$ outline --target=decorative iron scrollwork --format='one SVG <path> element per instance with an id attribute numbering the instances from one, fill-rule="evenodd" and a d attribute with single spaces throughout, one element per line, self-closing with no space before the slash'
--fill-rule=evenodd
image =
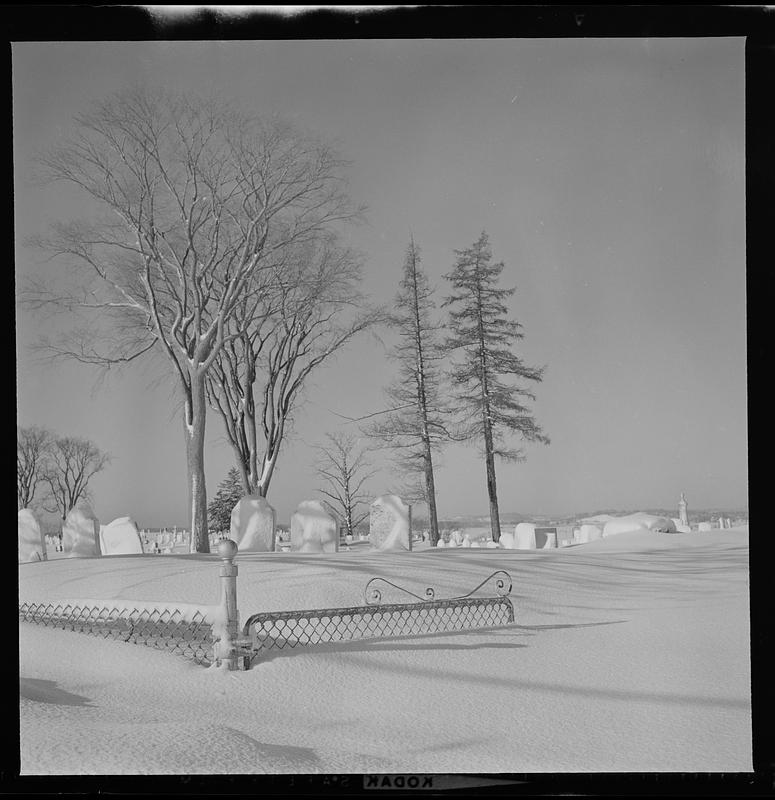
<path id="1" fill-rule="evenodd" d="M 386 579 L 379 577 L 374 577 L 368 581 L 364 590 L 364 596 L 367 605 L 379 605 L 382 601 L 382 591 L 378 588 L 371 585 L 377 582 L 381 582 L 390 586 L 421 601 L 431 601 L 435 599 L 435 590 L 430 587 L 425 589 L 425 596 L 422 597 Z"/>
<path id="2" fill-rule="evenodd" d="M 382 601 L 382 591 L 373 584 L 378 582 L 386 584 L 420 601 L 430 601 L 435 600 L 435 590 L 430 587 L 426 588 L 424 598 L 382 577 L 374 577 L 368 581 L 364 590 L 364 595 L 367 605 L 380 605 Z M 503 597 L 508 595 L 512 588 L 512 580 L 510 574 L 503 570 L 498 570 L 490 575 L 467 594 L 450 598 L 456 600 L 470 597 L 485 585 L 493 581 L 496 595 Z"/>
<path id="3" fill-rule="evenodd" d="M 494 579 L 495 594 L 502 597 L 510 595 L 512 587 L 512 580 L 510 574 L 503 570 L 498 570 L 487 577 L 476 587 L 467 594 L 452 599 L 463 599 L 471 596 L 483 586 Z"/>

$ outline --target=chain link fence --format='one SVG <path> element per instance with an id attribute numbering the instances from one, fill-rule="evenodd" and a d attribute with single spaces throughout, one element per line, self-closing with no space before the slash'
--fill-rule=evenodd
<path id="1" fill-rule="evenodd" d="M 224 665 L 229 669 L 245 669 L 260 654 L 269 650 L 373 638 L 401 637 L 505 626 L 514 622 L 514 608 L 508 596 L 512 585 L 510 576 L 502 570 L 492 573 L 467 595 L 437 600 L 433 588 L 425 588 L 424 597 L 381 577 L 372 578 L 364 588 L 365 605 L 348 607 L 279 612 L 262 612 L 250 616 L 239 634 L 236 595 L 237 566 L 232 563 L 238 546 L 229 540 L 218 549 L 221 556 L 222 604 L 227 619 L 221 621 L 218 646 L 214 641 L 214 621 L 205 606 L 181 608 L 148 605 L 135 601 L 113 605 L 73 601 L 57 603 L 20 603 L 19 620 L 40 625 L 91 634 L 104 638 L 145 645 L 181 656 L 201 665 Z M 400 593 L 420 602 L 383 603 L 383 590 Z M 498 596 L 473 597 L 488 583 Z"/>
<path id="2" fill-rule="evenodd" d="M 144 645 L 175 654 L 204 666 L 209 666 L 214 661 L 212 624 L 204 613 L 197 610 L 187 614 L 177 609 L 156 608 L 152 609 L 122 608 L 107 606 L 83 606 L 75 604 L 46 604 L 22 603 L 19 607 L 19 619 L 23 621 L 45 626 L 91 634 L 104 638 Z"/>
<path id="3" fill-rule="evenodd" d="M 272 649 L 286 649 L 317 644 L 370 638 L 412 636 L 477 628 L 491 628 L 510 624 L 515 620 L 512 602 L 506 597 L 435 600 L 406 604 L 369 605 L 353 607 L 253 614 L 243 626 L 243 636 L 250 641 L 253 659 Z"/>

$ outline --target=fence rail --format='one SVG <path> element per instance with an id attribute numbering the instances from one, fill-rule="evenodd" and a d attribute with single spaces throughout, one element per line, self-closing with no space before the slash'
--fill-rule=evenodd
<path id="1" fill-rule="evenodd" d="M 381 591 L 371 587 L 372 582 L 379 581 L 419 599 L 418 595 L 381 578 L 372 579 L 367 586 L 366 593 L 367 605 L 349 607 L 279 612 L 263 612 L 252 615 L 244 624 L 242 646 L 250 648 L 250 661 L 270 650 L 371 638 L 411 636 L 471 629 L 500 627 L 514 622 L 514 610 L 511 600 L 505 596 L 511 589 L 511 581 L 507 573 L 500 571 L 490 576 L 466 596 L 436 600 L 433 589 L 425 589 L 425 596 L 432 599 L 411 603 L 382 603 Z M 494 577 L 499 597 L 471 597 L 473 593 Z"/>
<path id="2" fill-rule="evenodd" d="M 20 603 L 19 609 L 20 620 L 40 625 L 74 631 L 152 647 L 181 656 L 205 666 L 215 664 L 230 669 L 246 669 L 257 656 L 269 650 L 362 639 L 413 636 L 478 628 L 500 627 L 514 622 L 514 608 L 508 596 L 512 586 L 510 575 L 502 570 L 492 573 L 466 595 L 436 600 L 434 589 L 426 588 L 422 596 L 381 577 L 372 578 L 365 586 L 364 605 L 347 607 L 278 612 L 263 612 L 251 615 L 240 631 L 236 589 L 238 567 L 234 563 L 238 545 L 225 539 L 218 547 L 220 557 L 221 599 L 218 607 L 204 607 L 146 606 L 140 601 L 95 603 L 78 601 L 54 603 Z M 412 597 L 415 602 L 383 602 L 383 592 Z M 474 597 L 486 585 L 490 585 L 495 596 Z"/>
<path id="3" fill-rule="evenodd" d="M 159 608 L 153 610 L 70 604 L 45 604 L 23 603 L 19 605 L 19 620 L 40 625 L 91 634 L 104 638 L 144 645 L 176 654 L 201 665 L 208 666 L 214 661 L 212 624 L 203 612 L 195 611 L 187 617 L 180 610 Z"/>

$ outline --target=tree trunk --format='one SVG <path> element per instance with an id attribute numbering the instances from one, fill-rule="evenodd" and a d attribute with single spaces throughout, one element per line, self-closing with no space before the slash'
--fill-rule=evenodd
<path id="1" fill-rule="evenodd" d="M 486 460 L 487 474 L 487 482 L 490 506 L 491 526 L 493 541 L 499 542 L 501 530 L 500 529 L 499 512 L 496 487 L 495 465 L 493 455 L 489 453 Z"/>
<path id="2" fill-rule="evenodd" d="M 208 533 L 206 487 L 204 465 L 204 452 L 206 409 L 205 381 L 202 375 L 192 375 L 190 379 L 190 392 L 186 398 L 184 410 L 184 429 L 186 444 L 187 465 L 189 496 L 189 506 L 191 517 L 191 552 L 210 553 Z"/>
<path id="3" fill-rule="evenodd" d="M 256 485 L 256 493 L 262 497 L 266 497 L 273 474 L 276 463 L 276 454 L 269 458 L 265 458 L 262 464 L 261 474 Z"/>
<path id="4" fill-rule="evenodd" d="M 425 475 L 427 502 L 429 511 L 430 541 L 432 547 L 435 547 L 439 539 L 438 522 L 435 491 L 435 483 L 432 462 L 432 457 L 430 443 L 426 441 L 425 446 Z"/>
<path id="5" fill-rule="evenodd" d="M 492 537 L 494 542 L 499 542 L 500 536 L 500 526 L 497 493 L 493 439 L 491 426 L 487 410 L 483 413 L 485 447 L 487 486 L 489 499 Z"/>

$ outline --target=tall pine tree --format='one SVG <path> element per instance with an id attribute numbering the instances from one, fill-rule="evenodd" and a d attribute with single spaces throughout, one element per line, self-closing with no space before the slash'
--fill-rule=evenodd
<path id="1" fill-rule="evenodd" d="M 438 336 L 440 325 L 431 319 L 435 306 L 427 277 L 420 265 L 420 252 L 412 237 L 406 252 L 402 279 L 395 303 L 396 310 L 389 321 L 400 337 L 391 355 L 398 363 L 398 374 L 394 383 L 387 389 L 386 394 L 394 409 L 368 429 L 368 434 L 398 452 L 397 463 L 402 472 L 413 480 L 419 476 L 422 488 L 421 494 L 428 507 L 431 544 L 435 545 L 439 536 L 433 458 L 434 452 L 449 436 L 444 420 L 449 411 L 442 399 L 440 362 L 444 354 Z"/>
<path id="2" fill-rule="evenodd" d="M 544 369 L 527 366 L 512 350 L 515 342 L 523 338 L 522 327 L 518 322 L 509 320 L 506 302 L 516 290 L 499 288 L 498 282 L 504 267 L 503 262 L 493 263 L 488 235 L 483 231 L 478 240 L 469 248 L 455 252 L 457 258 L 453 270 L 446 276 L 454 291 L 442 304 L 449 309 L 450 336 L 446 344 L 458 358 L 452 365 L 450 377 L 464 438 L 482 443 L 484 449 L 493 541 L 500 541 L 500 527 L 495 466 L 495 457 L 513 461 L 524 460 L 524 451 L 507 446 L 507 436 L 516 434 L 525 442 L 550 443 L 524 403 L 536 398 L 525 386 L 525 382 L 541 382 Z"/>

